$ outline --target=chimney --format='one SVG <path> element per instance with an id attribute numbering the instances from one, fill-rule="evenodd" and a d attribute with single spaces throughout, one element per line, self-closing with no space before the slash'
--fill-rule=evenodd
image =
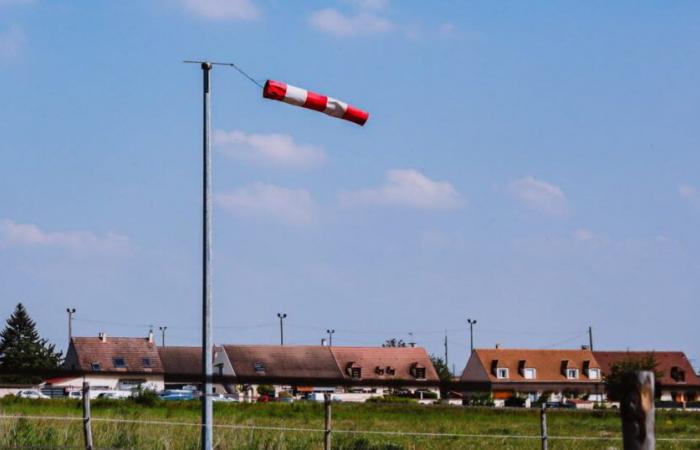
<path id="1" fill-rule="evenodd" d="M 148 334 L 148 338 L 147 338 L 149 343 L 153 343 L 154 341 L 154 336 L 153 329 L 150 329 Z"/>
<path id="2" fill-rule="evenodd" d="M 500 349 L 501 344 L 500 343 L 496 343 L 495 345 L 495 349 Z"/>
<path id="3" fill-rule="evenodd" d="M 584 345 L 586 344 L 582 345 L 581 346 L 581 350 L 589 350 L 589 345 Z"/>
<path id="4" fill-rule="evenodd" d="M 104 332 L 99 332 L 98 335 L 99 340 L 103 342 L 106 342 L 107 338 L 107 334 Z"/>
<path id="5" fill-rule="evenodd" d="M 326 346 L 327 344 L 327 340 L 324 338 L 322 338 L 321 341 L 321 346 Z"/>

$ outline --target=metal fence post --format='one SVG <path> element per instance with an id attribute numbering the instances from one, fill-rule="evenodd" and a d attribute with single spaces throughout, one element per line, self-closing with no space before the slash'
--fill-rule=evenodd
<path id="1" fill-rule="evenodd" d="M 625 391 L 620 406 L 620 413 L 622 422 L 623 440 L 623 446 L 625 450 L 655 450 L 655 439 L 654 382 L 654 373 L 650 371 L 640 371 L 627 374 L 625 378 Z"/>
<path id="2" fill-rule="evenodd" d="M 331 423 L 332 419 L 331 412 L 331 393 L 324 393 L 325 421 L 324 444 L 324 450 L 331 450 L 331 436 L 332 428 Z"/>
<path id="3" fill-rule="evenodd" d="M 82 398 L 83 420 L 83 427 L 85 446 L 86 450 L 93 450 L 93 443 L 91 427 L 90 393 L 90 386 L 88 382 L 84 380 L 82 388 Z"/>
<path id="4" fill-rule="evenodd" d="M 541 434 L 541 450 L 548 450 L 547 422 L 546 411 L 546 403 L 542 403 L 541 408 L 540 416 Z"/>

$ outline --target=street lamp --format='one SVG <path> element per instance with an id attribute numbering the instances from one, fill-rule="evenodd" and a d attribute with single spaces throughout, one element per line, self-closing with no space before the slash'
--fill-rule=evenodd
<path id="1" fill-rule="evenodd" d="M 168 327 L 166 326 L 159 326 L 159 330 L 161 331 L 162 338 L 162 342 L 161 346 L 164 347 L 165 347 L 165 333 Z"/>
<path id="2" fill-rule="evenodd" d="M 284 344 L 283 325 L 283 319 L 287 317 L 287 313 L 277 313 L 277 317 L 279 318 L 280 324 L 280 345 L 283 346 Z"/>
<path id="3" fill-rule="evenodd" d="M 75 308 L 67 308 L 66 311 L 68 315 L 68 328 L 69 344 L 72 337 L 72 326 L 73 314 L 75 314 L 76 310 Z"/>
<path id="4" fill-rule="evenodd" d="M 468 318 L 467 321 L 469 325 L 470 329 L 470 348 L 472 353 L 474 350 L 474 346 L 473 341 L 474 343 L 473 334 L 473 327 L 477 322 L 477 320 L 475 320 Z"/>
<path id="5" fill-rule="evenodd" d="M 335 332 L 335 329 L 327 329 L 327 332 L 329 336 L 329 346 L 332 346 L 332 337 Z"/>

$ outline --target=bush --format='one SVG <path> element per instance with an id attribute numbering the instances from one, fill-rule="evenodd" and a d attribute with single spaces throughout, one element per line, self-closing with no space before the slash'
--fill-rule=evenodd
<path id="1" fill-rule="evenodd" d="M 393 396 L 385 396 L 383 397 L 374 397 L 370 398 L 365 402 L 370 403 L 380 403 L 401 404 L 416 403 L 415 399 L 407 397 Z"/>
<path id="2" fill-rule="evenodd" d="M 494 402 L 490 393 L 479 393 L 477 394 L 473 394 L 465 398 L 463 402 L 464 405 L 473 406 L 494 406 Z"/>
<path id="3" fill-rule="evenodd" d="M 513 396 L 505 400 L 504 405 L 507 407 L 524 407 L 526 400 L 524 397 Z"/>
<path id="4" fill-rule="evenodd" d="M 143 389 L 140 385 L 131 397 L 132 402 L 139 405 L 148 406 L 154 406 L 160 402 L 160 398 L 157 393 L 153 390 L 149 389 Z"/>

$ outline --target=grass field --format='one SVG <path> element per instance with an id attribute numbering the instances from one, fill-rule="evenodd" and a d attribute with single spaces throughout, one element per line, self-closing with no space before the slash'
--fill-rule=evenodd
<path id="1" fill-rule="evenodd" d="M 519 436 L 539 436 L 539 416 L 536 410 L 489 409 L 405 404 L 333 404 L 333 448 L 360 450 L 439 449 L 536 449 L 540 447 L 539 439 L 412 436 L 400 433 L 416 432 Z M 196 425 L 199 418 L 199 402 L 165 402 L 147 406 L 117 400 L 113 401 L 93 401 L 93 435 L 96 448 L 166 449 L 198 449 L 199 430 Z M 72 400 L 25 400 L 9 397 L 0 400 L 0 415 L 45 416 L 41 418 L 0 418 L 0 447 L 78 447 L 83 444 L 81 420 L 62 421 L 51 417 L 56 416 L 79 419 L 81 414 L 79 402 Z M 550 449 L 602 449 L 621 448 L 619 416 L 613 411 L 595 411 L 591 412 L 550 410 L 548 414 L 549 434 L 555 437 L 612 437 L 612 440 L 550 440 Z M 302 403 L 288 404 L 228 404 L 216 403 L 215 408 L 215 424 L 323 429 L 323 405 Z M 322 449 L 322 433 L 314 431 L 292 431 L 240 429 L 216 427 L 215 442 L 218 449 Z M 658 411 L 657 416 L 657 438 L 700 438 L 700 413 Z M 657 449 L 700 449 L 700 441 L 665 442 L 659 441 Z M 397 431 L 391 435 L 341 433 L 340 430 Z M 98 419 L 120 419 L 126 422 L 106 422 Z M 145 421 L 169 422 L 169 424 L 149 424 Z"/>

